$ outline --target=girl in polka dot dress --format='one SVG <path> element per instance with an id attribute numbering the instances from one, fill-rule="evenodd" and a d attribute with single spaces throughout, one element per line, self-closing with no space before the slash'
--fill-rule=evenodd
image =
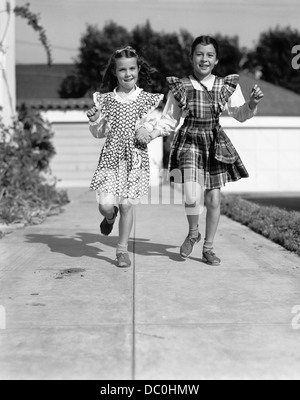
<path id="1" fill-rule="evenodd" d="M 128 252 L 128 242 L 133 225 L 133 204 L 143 196 L 148 194 L 150 178 L 150 166 L 147 145 L 152 139 L 151 133 L 157 121 L 152 115 L 153 111 L 158 107 L 163 98 L 163 94 L 153 94 L 140 89 L 137 85 L 139 78 L 144 77 L 149 83 L 153 70 L 133 48 L 128 46 L 115 51 L 111 58 L 103 78 L 103 86 L 107 85 L 110 91 L 104 94 L 96 92 L 94 98 L 95 107 L 88 111 L 87 115 L 90 121 L 90 130 L 95 138 L 107 138 L 101 152 L 98 165 L 93 177 L 90 188 L 96 192 L 100 212 L 104 218 L 100 226 L 101 233 L 107 236 L 111 233 L 117 216 L 120 211 L 119 238 L 119 243 L 117 247 L 117 267 L 129 267 L 131 263 Z M 119 201 L 119 208 L 115 205 Z"/>

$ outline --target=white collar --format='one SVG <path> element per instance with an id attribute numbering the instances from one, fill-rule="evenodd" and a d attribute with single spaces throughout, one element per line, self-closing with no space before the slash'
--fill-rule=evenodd
<path id="1" fill-rule="evenodd" d="M 135 90 L 129 95 L 125 98 L 123 98 L 117 93 L 117 89 L 116 87 L 113 92 L 116 100 L 122 102 L 131 102 L 136 101 L 138 97 L 143 90 L 137 86 L 136 86 Z"/>
<path id="2" fill-rule="evenodd" d="M 215 75 L 210 74 L 210 75 L 204 78 L 201 82 L 209 91 L 211 91 L 214 85 L 216 77 Z M 195 77 L 191 75 L 190 77 L 189 77 L 192 83 L 194 88 L 197 90 L 203 91 L 204 90 L 200 83 Z"/>

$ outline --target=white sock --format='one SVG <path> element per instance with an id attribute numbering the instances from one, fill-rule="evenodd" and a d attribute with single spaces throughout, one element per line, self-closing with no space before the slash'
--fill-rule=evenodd
<path id="1" fill-rule="evenodd" d="M 124 245 L 126 246 L 118 244 L 117 249 L 117 254 L 121 254 L 128 253 L 128 245 Z"/>

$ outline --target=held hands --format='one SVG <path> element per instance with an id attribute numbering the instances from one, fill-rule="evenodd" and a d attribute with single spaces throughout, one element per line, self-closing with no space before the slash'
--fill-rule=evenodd
<path id="1" fill-rule="evenodd" d="M 100 115 L 100 112 L 95 105 L 92 109 L 88 110 L 86 114 L 90 121 L 93 122 L 97 121 L 97 119 L 98 119 Z"/>
<path id="2" fill-rule="evenodd" d="M 263 99 L 264 95 L 262 91 L 258 85 L 254 85 L 250 92 L 250 100 L 249 105 L 252 110 L 254 110 L 262 99 Z"/>
<path id="3" fill-rule="evenodd" d="M 152 137 L 151 135 L 146 128 L 142 127 L 138 129 L 136 133 L 136 138 L 140 144 L 147 145 L 152 141 Z"/>

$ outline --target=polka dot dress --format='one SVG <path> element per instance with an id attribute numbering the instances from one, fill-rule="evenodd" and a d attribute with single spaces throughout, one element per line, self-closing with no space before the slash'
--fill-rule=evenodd
<path id="1" fill-rule="evenodd" d="M 114 93 L 110 93 L 101 98 L 101 103 L 100 110 L 107 120 L 110 126 L 110 130 L 100 155 L 98 166 L 95 172 L 91 183 L 90 188 L 101 192 L 110 193 L 117 197 L 124 198 L 138 199 L 148 194 L 150 179 L 150 166 L 147 146 L 139 144 L 136 139 L 136 123 L 157 108 L 163 96 L 159 94 L 153 94 L 142 91 L 134 101 L 124 102 L 117 98 Z"/>

